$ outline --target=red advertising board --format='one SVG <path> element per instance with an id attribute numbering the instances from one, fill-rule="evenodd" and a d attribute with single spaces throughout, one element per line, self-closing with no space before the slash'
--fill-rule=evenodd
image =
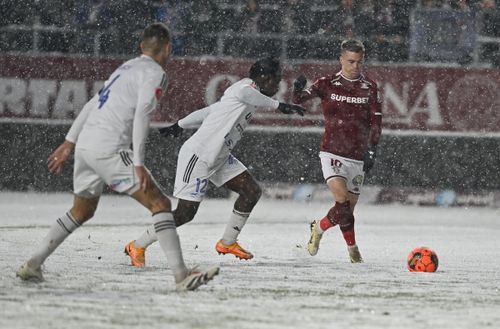
<path id="1" fill-rule="evenodd" d="M 367 66 L 364 72 L 378 82 L 383 98 L 383 127 L 388 129 L 471 132 L 500 132 L 500 69 L 435 68 L 412 66 Z M 71 57 L 43 57 L 5 56 L 0 58 L 0 118 L 10 118 L 72 119 L 91 96 L 102 87 L 103 82 L 122 61 L 115 59 L 94 59 Z M 154 120 L 171 122 L 193 111 L 216 101 L 228 85 L 245 76 L 251 62 L 244 60 L 214 59 L 181 59 L 177 58 L 168 63 L 169 88 L 154 116 Z M 285 116 L 275 111 L 261 109 L 254 117 L 253 123 L 269 127 L 284 126 L 320 126 L 322 121 L 321 109 L 318 100 L 305 104 L 308 111 L 306 117 Z M 337 72 L 339 68 L 337 63 L 327 63 L 315 64 L 306 63 L 293 66 L 285 64 L 283 68 L 283 80 L 276 99 L 290 101 L 290 92 L 294 78 L 299 74 L 304 74 L 312 82 L 317 78 Z"/>

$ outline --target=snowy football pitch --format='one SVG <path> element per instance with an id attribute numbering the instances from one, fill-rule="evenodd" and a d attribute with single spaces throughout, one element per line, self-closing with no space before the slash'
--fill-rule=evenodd
<path id="1" fill-rule="evenodd" d="M 221 235 L 232 206 L 231 200 L 205 200 L 194 221 L 179 229 L 186 262 L 204 267 L 220 265 L 220 275 L 197 291 L 180 294 L 175 292 L 172 278 L 158 244 L 147 251 L 147 267 L 143 269 L 132 268 L 123 252 L 124 245 L 143 231 L 151 221 L 146 210 L 127 197 L 104 196 L 95 218 L 78 230 L 46 261 L 44 274 L 46 281 L 40 284 L 22 282 L 15 277 L 15 270 L 29 257 L 55 220 L 68 209 L 72 199 L 71 194 L 1 193 L 0 197 L 0 247 L 2 251 L 0 295 L 0 328 L 239 328 L 498 328 L 500 324 L 500 210 L 481 208 L 434 208 L 392 205 L 379 206 L 360 204 L 357 210 L 357 238 L 365 263 L 349 264 L 346 248 L 338 228 L 325 233 L 318 255 L 310 257 L 306 248 L 309 233 L 308 222 L 323 215 L 329 208 L 328 203 L 305 203 L 286 201 L 261 200 L 240 237 L 241 243 L 255 254 L 252 261 L 241 261 L 229 255 L 219 256 L 214 249 L 214 244 Z M 411 248 L 421 245 L 431 247 L 437 252 L 440 262 L 437 273 L 409 273 L 404 262 Z"/>

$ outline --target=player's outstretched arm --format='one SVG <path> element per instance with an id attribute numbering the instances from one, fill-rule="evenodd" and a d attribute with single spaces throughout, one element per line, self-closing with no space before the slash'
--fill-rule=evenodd
<path id="1" fill-rule="evenodd" d="M 71 154 L 74 148 L 75 144 L 67 140 L 65 140 L 48 158 L 47 162 L 48 164 L 48 168 L 51 173 L 58 173 L 63 169 L 64 164 Z"/>
<path id="2" fill-rule="evenodd" d="M 312 84 L 310 87 L 306 88 L 307 80 L 304 75 L 300 75 L 300 76 L 296 78 L 293 84 L 292 101 L 293 103 L 300 104 L 316 97 L 320 97 L 319 86 L 319 80 Z"/>
<path id="3" fill-rule="evenodd" d="M 202 124 L 203 120 L 207 117 L 210 112 L 210 106 L 206 107 L 198 110 L 191 113 L 185 117 L 181 119 L 172 125 L 167 127 L 163 127 L 158 130 L 161 136 L 166 137 L 179 137 L 182 133 L 184 129 L 197 128 Z"/>
<path id="4" fill-rule="evenodd" d="M 301 116 L 304 116 L 304 112 L 307 111 L 302 107 L 298 105 L 292 104 L 283 103 L 279 103 L 278 110 L 285 114 L 293 114 L 295 113 Z"/>

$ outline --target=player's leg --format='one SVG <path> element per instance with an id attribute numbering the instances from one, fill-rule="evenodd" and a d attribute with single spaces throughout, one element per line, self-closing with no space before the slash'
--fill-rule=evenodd
<path id="1" fill-rule="evenodd" d="M 146 191 L 138 190 L 130 195 L 149 210 L 152 214 L 154 228 L 156 237 L 160 243 L 161 248 L 167 257 L 168 263 L 174 274 L 175 282 L 180 282 L 187 275 L 188 271 L 183 259 L 179 238 L 176 231 L 175 222 L 171 210 L 171 202 L 157 187 L 155 183 Z"/>
<path id="2" fill-rule="evenodd" d="M 75 195 L 73 206 L 69 211 L 57 219 L 56 223 L 52 225 L 48 233 L 42 241 L 37 250 L 31 257 L 17 272 L 17 276 L 24 280 L 42 281 L 43 278 L 41 270 L 41 266 L 45 261 L 67 237 L 71 234 L 85 222 L 92 217 L 98 205 L 99 197 L 88 199 L 82 198 Z"/>
<path id="3" fill-rule="evenodd" d="M 247 221 L 251 212 L 258 201 L 262 193 L 261 188 L 243 164 L 231 155 L 230 160 L 223 167 L 222 166 L 212 178 L 212 182 L 217 185 L 223 183 L 223 186 L 235 192 L 239 195 L 236 201 L 222 237 L 216 244 L 216 251 L 222 254 L 230 253 L 241 259 L 249 259 L 253 258 L 253 254 L 244 249 L 237 241 L 238 237 Z"/>
<path id="4" fill-rule="evenodd" d="M 88 164 L 85 157 L 78 149 L 75 153 L 75 159 L 73 183 L 74 187 L 74 199 L 72 208 L 67 212 L 58 218 L 52 226 L 36 252 L 32 256 L 17 272 L 17 276 L 24 280 L 33 280 L 38 281 L 43 280 L 41 266 L 44 262 L 65 239 L 86 221 L 93 217 L 99 201 L 99 197 L 102 192 L 104 182 Z"/>
<path id="5" fill-rule="evenodd" d="M 179 199 L 176 208 L 173 212 L 175 221 L 177 228 L 189 222 L 193 219 L 197 212 L 201 202 L 182 199 Z"/>
<path id="6" fill-rule="evenodd" d="M 353 212 L 355 206 L 358 200 L 364 177 L 362 169 L 363 162 L 344 158 L 332 155 L 329 162 L 332 166 L 337 174 L 329 179 L 327 179 L 327 184 L 335 199 L 335 205 L 330 209 L 325 217 L 319 221 L 316 229 L 321 237 L 324 231 L 338 224 L 347 245 L 350 258 L 352 263 L 358 263 L 363 261 L 356 243 L 354 224 L 355 220 Z"/>
<path id="7" fill-rule="evenodd" d="M 174 196 L 179 199 L 177 207 L 173 212 L 174 219 L 177 227 L 182 225 L 190 221 L 194 218 L 207 187 L 208 179 L 204 177 L 208 171 L 205 164 L 194 155 L 189 148 L 183 146 L 180 151 L 177 162 L 177 167 L 174 190 Z M 125 253 L 130 256 L 132 265 L 140 267 L 145 265 L 145 250 L 152 244 L 157 241 L 156 230 L 152 224 L 140 237 L 128 243 L 125 247 Z"/>
<path id="8" fill-rule="evenodd" d="M 345 210 L 345 206 L 349 207 L 347 199 L 347 190 L 345 180 L 342 176 L 335 176 L 329 178 L 327 181 L 327 185 L 336 200 L 335 204 L 322 219 L 313 221 L 310 225 L 310 239 L 308 243 L 308 251 L 313 256 L 317 254 L 320 242 L 325 231 L 338 224 L 333 218 L 338 218 L 337 212 Z"/>
<path id="9" fill-rule="evenodd" d="M 339 225 L 347 245 L 349 256 L 352 263 L 362 263 L 363 259 L 361 255 L 358 247 L 356 243 L 355 234 L 355 222 L 354 209 L 360 195 L 352 193 L 349 193 L 348 197 L 348 201 L 350 205 L 350 213 L 352 214 L 351 218 L 351 222 L 348 222 L 346 226 Z"/>
<path id="10" fill-rule="evenodd" d="M 177 233 L 175 220 L 171 210 L 171 202 L 163 193 L 160 189 L 158 184 L 152 178 L 153 182 L 151 188 L 146 191 L 139 190 L 137 181 L 135 186 L 126 192 L 151 211 L 153 219 L 154 231 L 161 248 L 166 256 L 169 267 L 173 272 L 177 290 L 194 290 L 201 285 L 205 284 L 218 274 L 219 268 L 215 267 L 203 272 L 194 267 L 193 269 L 188 269 L 184 262 L 179 237 Z"/>
<path id="11" fill-rule="evenodd" d="M 158 241 L 154 225 L 149 226 L 144 233 L 138 238 L 129 242 L 125 247 L 124 251 L 131 259 L 131 264 L 137 267 L 141 267 L 145 266 L 145 251 L 150 245 Z M 197 212 L 199 206 L 199 202 L 179 199 L 176 209 L 172 212 L 173 214 L 176 227 L 186 224 L 192 220 Z"/>
<path id="12" fill-rule="evenodd" d="M 311 255 L 315 255 L 318 251 L 321 239 L 324 232 L 334 226 L 339 225 L 348 246 L 353 248 L 356 245 L 354 231 L 354 218 L 352 210 L 354 206 L 351 206 L 350 201 L 357 202 L 357 195 L 352 191 L 359 191 L 362 183 L 363 175 L 359 180 L 359 169 L 362 168 L 362 162 L 348 159 L 324 152 L 320 152 L 320 156 L 323 174 L 329 188 L 335 200 L 335 204 L 322 219 L 314 221 L 310 224 L 311 235 L 308 244 L 308 250 Z"/>
<path id="13" fill-rule="evenodd" d="M 206 271 L 200 271 L 195 267 L 192 269 L 188 269 L 184 262 L 179 238 L 176 229 L 175 221 L 171 209 L 170 200 L 160 191 L 158 187 L 154 184 L 151 189 L 145 192 L 141 190 L 134 192 L 132 196 L 152 212 L 155 232 L 161 248 L 166 256 L 169 267 L 173 272 L 177 290 L 181 291 L 186 290 L 193 290 L 213 279 L 219 272 L 219 267 L 214 267 Z"/>
<path id="14" fill-rule="evenodd" d="M 176 283 L 180 282 L 187 276 L 189 271 L 185 265 L 182 254 L 180 243 L 171 209 L 171 204 L 170 199 L 163 194 L 153 177 L 151 176 L 152 182 L 151 187 L 145 191 L 141 190 L 135 174 L 135 168 L 129 161 L 123 162 L 118 161 L 116 165 L 115 172 L 111 175 L 106 177 L 106 182 L 113 187 L 115 191 L 128 194 L 149 210 L 152 214 L 154 230 L 156 237 L 160 243 L 161 248 L 167 257 L 167 261 L 174 275 Z M 133 261 L 140 262 L 141 254 L 133 255 L 129 253 Z M 126 158 L 131 155 L 128 150 L 121 152 L 121 158 Z M 122 184 L 109 184 L 114 181 L 127 182 Z M 142 257 L 144 263 L 144 251 Z M 126 250 L 126 252 L 132 249 Z"/>
<path id="15" fill-rule="evenodd" d="M 342 168 L 342 163 L 336 159 L 334 155 L 326 152 L 320 152 L 319 156 L 321 164 L 323 176 L 330 190 L 332 189 L 330 185 L 335 184 L 335 188 L 338 185 L 345 184 L 343 172 L 341 172 Z M 308 251 L 312 257 L 317 254 L 322 237 L 324 232 L 335 225 L 328 219 L 328 215 L 321 219 L 312 221 L 309 226 L 310 230 L 310 238 L 308 242 Z M 336 194 L 332 191 L 333 195 Z"/>

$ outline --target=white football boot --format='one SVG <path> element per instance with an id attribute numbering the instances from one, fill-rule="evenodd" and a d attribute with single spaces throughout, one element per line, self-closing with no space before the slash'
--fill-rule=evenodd
<path id="1" fill-rule="evenodd" d="M 317 254 L 319 247 L 320 242 L 322 237 L 322 233 L 319 233 L 318 228 L 319 222 L 315 220 L 315 221 L 311 222 L 310 225 L 310 239 L 308 243 L 308 247 L 307 248 L 311 256 L 313 256 Z"/>
<path id="2" fill-rule="evenodd" d="M 210 281 L 217 275 L 219 274 L 219 267 L 214 267 L 204 272 L 200 272 L 195 266 L 194 268 L 190 270 L 188 274 L 184 279 L 184 280 L 176 284 L 176 290 L 180 292 L 185 291 L 191 291 L 196 289 L 200 286 L 206 284 Z"/>
<path id="3" fill-rule="evenodd" d="M 42 271 L 40 267 L 36 268 L 30 267 L 28 263 L 29 262 L 25 262 L 18 270 L 17 269 L 16 276 L 25 281 L 29 281 L 38 282 L 44 281 Z"/>
<path id="4" fill-rule="evenodd" d="M 359 249 L 357 245 L 351 245 L 353 246 L 348 246 L 348 251 L 351 263 L 362 263 L 364 262 L 362 257 L 359 251 Z"/>

